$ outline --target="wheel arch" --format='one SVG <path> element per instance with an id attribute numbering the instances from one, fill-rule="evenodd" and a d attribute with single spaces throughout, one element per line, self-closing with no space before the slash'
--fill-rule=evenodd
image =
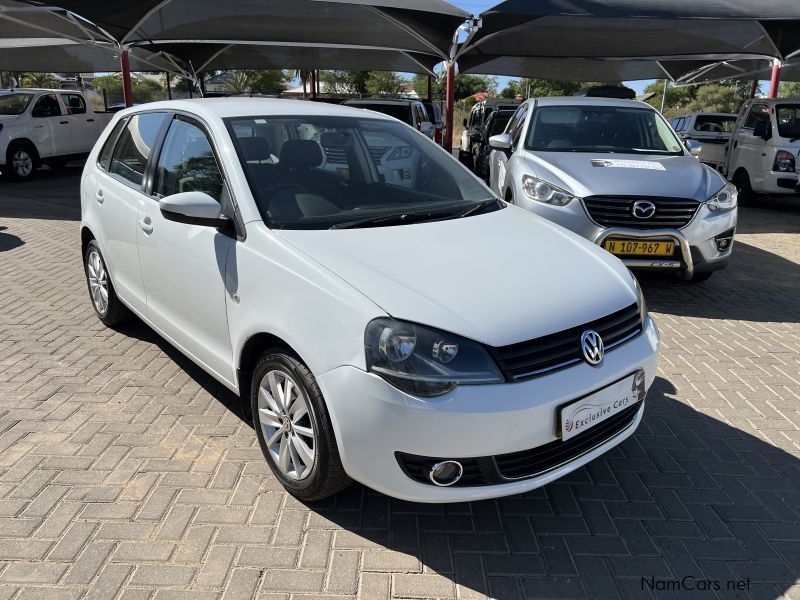
<path id="1" fill-rule="evenodd" d="M 24 146 L 28 148 L 33 151 L 33 157 L 36 164 L 39 165 L 41 161 L 41 158 L 36 145 L 32 140 L 26 137 L 20 137 L 12 139 L 8 142 L 6 154 L 8 156 L 8 152 L 15 146 Z"/>
<path id="2" fill-rule="evenodd" d="M 277 350 L 285 352 L 304 364 L 307 364 L 293 347 L 283 339 L 273 334 L 265 332 L 260 332 L 250 336 L 245 342 L 237 353 L 237 361 L 236 376 L 244 414 L 251 418 L 250 401 L 251 381 L 253 370 L 260 356 L 268 350 Z"/>

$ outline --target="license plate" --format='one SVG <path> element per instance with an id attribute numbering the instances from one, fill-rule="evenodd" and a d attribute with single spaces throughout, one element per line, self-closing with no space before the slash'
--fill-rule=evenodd
<path id="1" fill-rule="evenodd" d="M 609 252 L 616 255 L 662 256 L 669 256 L 673 255 L 675 247 L 675 243 L 671 241 L 631 240 L 618 239 L 618 240 L 606 240 L 603 247 Z"/>
<path id="2" fill-rule="evenodd" d="M 633 374 L 599 391 L 560 408 L 559 413 L 560 433 L 563 442 L 586 431 L 625 409 L 630 407 L 644 399 L 645 395 L 645 379 L 644 372 L 640 370 Z"/>

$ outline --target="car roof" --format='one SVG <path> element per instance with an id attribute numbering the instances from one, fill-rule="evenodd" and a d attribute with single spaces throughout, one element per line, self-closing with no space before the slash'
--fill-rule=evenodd
<path id="1" fill-rule="evenodd" d="M 346 100 L 343 104 L 351 105 L 354 104 L 385 104 L 389 105 L 394 104 L 400 104 L 405 105 L 416 102 L 420 102 L 420 100 L 410 99 L 397 99 L 393 98 L 389 99 L 372 99 L 366 98 L 364 99 L 352 99 Z"/>
<path id="2" fill-rule="evenodd" d="M 209 118 L 219 118 L 265 116 L 323 116 L 364 117 L 364 109 L 339 105 L 298 100 L 266 98 L 234 97 L 236 98 L 211 98 L 152 102 L 121 111 L 122 115 L 146 111 L 169 110 L 181 110 Z M 379 113 L 371 112 L 369 117 L 373 119 L 395 120 Z"/>
<path id="3" fill-rule="evenodd" d="M 739 116 L 735 113 L 721 112 L 704 112 L 701 111 L 697 112 L 686 113 L 672 118 L 682 118 L 694 116 L 717 116 L 734 117 Z"/>
<path id="4" fill-rule="evenodd" d="M 537 106 L 597 106 L 646 108 L 651 110 L 655 110 L 651 105 L 637 100 L 599 97 L 567 96 L 561 97 L 557 95 L 552 97 L 541 97 L 527 100 L 530 103 L 536 103 Z"/>

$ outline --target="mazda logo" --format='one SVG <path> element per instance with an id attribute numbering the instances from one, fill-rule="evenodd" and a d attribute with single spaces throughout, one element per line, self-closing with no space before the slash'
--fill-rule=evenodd
<path id="1" fill-rule="evenodd" d="M 635 218 L 642 219 L 648 219 L 654 216 L 656 211 L 656 206 L 652 201 L 640 200 L 633 203 L 632 213 Z"/>
<path id="2" fill-rule="evenodd" d="M 597 365 L 602 362 L 604 355 L 604 345 L 601 337 L 595 330 L 585 330 L 581 336 L 580 343 L 582 352 L 586 362 L 592 365 Z"/>

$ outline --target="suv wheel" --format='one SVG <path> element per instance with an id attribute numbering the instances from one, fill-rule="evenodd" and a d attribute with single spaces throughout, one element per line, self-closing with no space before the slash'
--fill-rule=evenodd
<path id="1" fill-rule="evenodd" d="M 279 351 L 273 351 L 263 354 L 254 368 L 251 389 L 251 403 L 254 426 L 260 446 L 272 472 L 289 493 L 303 501 L 314 501 L 328 497 L 347 487 L 351 481 L 344 471 L 337 448 L 335 437 L 323 396 L 313 375 L 306 366 L 295 358 Z"/>
<path id="2" fill-rule="evenodd" d="M 741 170 L 736 173 L 733 179 L 733 182 L 737 189 L 738 195 L 738 204 L 747 205 L 751 204 L 755 196 L 750 183 L 749 177 L 746 171 Z"/>
<path id="3" fill-rule="evenodd" d="M 35 173 L 37 166 L 37 159 L 36 152 L 28 144 L 14 143 L 8 149 L 6 159 L 6 169 L 11 177 L 16 180 L 22 181 L 31 179 Z"/>
<path id="4" fill-rule="evenodd" d="M 94 309 L 99 319 L 107 326 L 114 326 L 126 320 L 130 314 L 128 310 L 117 297 L 102 255 L 95 240 L 91 240 L 87 246 L 84 256 L 84 265 L 88 288 Z"/>

